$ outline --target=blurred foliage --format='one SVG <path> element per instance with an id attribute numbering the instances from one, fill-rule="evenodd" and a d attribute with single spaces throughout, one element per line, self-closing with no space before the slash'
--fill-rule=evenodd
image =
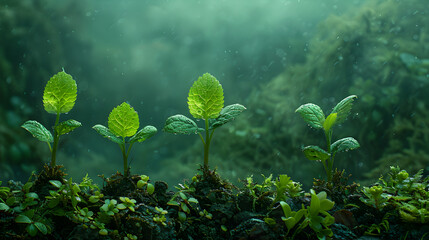
<path id="1" fill-rule="evenodd" d="M 359 96 L 353 116 L 349 116 L 349 121 L 340 126 L 338 131 L 345 136 L 354 135 L 362 146 L 360 150 L 341 156 L 342 160 L 335 162 L 340 169 L 345 168 L 356 178 L 377 178 L 381 172 L 387 171 L 389 165 L 396 164 L 412 172 L 429 166 L 429 152 L 425 145 L 428 134 L 429 81 L 427 73 L 429 54 L 429 31 L 421 24 L 429 21 L 429 16 L 425 1 L 418 0 L 406 1 L 369 1 L 361 7 L 341 16 L 333 15 L 320 24 L 319 29 L 309 45 L 309 52 L 305 63 L 289 67 L 282 73 L 260 88 L 254 91 L 246 104 L 249 110 L 229 128 L 230 133 L 221 132 L 213 144 L 213 155 L 217 154 L 219 170 L 232 178 L 236 175 L 267 173 L 279 174 L 286 173 L 293 178 L 310 185 L 311 177 L 319 177 L 323 170 L 314 163 L 306 162 L 301 152 L 302 143 L 318 144 L 319 135 L 314 129 L 306 130 L 294 113 L 294 109 L 307 102 L 321 102 L 322 109 L 331 106 L 349 94 L 355 94 Z"/>

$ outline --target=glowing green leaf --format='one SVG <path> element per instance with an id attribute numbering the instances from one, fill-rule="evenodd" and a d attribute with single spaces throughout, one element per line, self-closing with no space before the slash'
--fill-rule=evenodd
<path id="1" fill-rule="evenodd" d="M 303 151 L 308 160 L 317 160 L 324 161 L 330 157 L 330 154 L 324 150 L 317 146 L 308 146 L 304 148 L 303 147 Z"/>
<path id="2" fill-rule="evenodd" d="M 352 95 L 347 97 L 338 103 L 334 108 L 332 112 L 333 113 L 337 113 L 337 118 L 336 122 L 338 123 L 342 123 L 346 119 L 350 112 L 353 104 L 353 102 L 357 97 L 356 95 Z"/>
<path id="3" fill-rule="evenodd" d="M 151 126 L 147 126 L 137 132 L 134 136 L 130 138 L 129 142 L 132 143 L 136 141 L 141 142 L 142 142 L 148 139 L 156 134 L 157 130 L 155 127 Z"/>
<path id="4" fill-rule="evenodd" d="M 331 113 L 331 114 L 327 116 L 323 124 L 323 129 L 324 127 L 325 132 L 328 132 L 336 122 L 337 117 L 337 113 Z"/>
<path id="5" fill-rule="evenodd" d="M 75 80 L 73 80 L 72 76 L 68 74 L 63 71 L 58 73 L 52 77 L 50 79 L 46 85 L 44 92 L 43 98 L 43 102 L 45 110 L 49 113 L 57 114 L 60 113 L 66 113 L 70 111 L 73 107 L 75 103 L 77 95 L 77 86 Z"/>
<path id="6" fill-rule="evenodd" d="M 323 124 L 325 120 L 325 117 L 323 112 L 321 108 L 317 105 L 310 103 L 302 105 L 294 112 L 296 112 L 300 113 L 302 117 L 310 126 L 315 128 L 318 129 L 323 127 Z"/>
<path id="7" fill-rule="evenodd" d="M 331 152 L 333 153 L 346 151 L 355 149 L 359 147 L 361 147 L 360 146 L 357 140 L 356 140 L 352 137 L 347 137 L 339 140 L 338 140 L 331 145 Z"/>
<path id="8" fill-rule="evenodd" d="M 55 128 L 58 134 L 61 135 L 68 133 L 81 126 L 83 125 L 79 122 L 75 120 L 69 119 L 71 120 L 69 120 L 62 122 Z"/>
<path id="9" fill-rule="evenodd" d="M 221 85 L 217 79 L 209 73 L 205 73 L 204 75 L 198 78 L 190 89 L 188 97 L 188 103 L 190 112 L 194 118 L 201 119 L 213 119 L 217 118 L 224 105 L 223 89 Z"/>
<path id="10" fill-rule="evenodd" d="M 109 115 L 108 120 L 108 126 L 111 132 L 118 136 L 123 137 L 129 137 L 134 135 L 139 127 L 139 118 L 137 112 L 127 103 L 125 102 L 113 109 Z"/>
<path id="11" fill-rule="evenodd" d="M 26 224 L 32 223 L 32 220 L 28 217 L 24 215 L 19 215 L 15 218 L 15 222 L 18 223 L 28 223 Z"/>
<path id="12" fill-rule="evenodd" d="M 194 121 L 183 115 L 178 114 L 170 117 L 166 120 L 165 127 L 164 125 L 163 131 L 170 133 L 177 134 L 196 134 L 199 132 L 204 131 L 204 129 L 198 127 L 196 123 Z"/>
<path id="13" fill-rule="evenodd" d="M 210 129 L 214 129 L 227 123 L 233 120 L 242 113 L 242 112 L 247 109 L 242 105 L 238 104 L 232 104 L 222 109 L 218 117 L 217 118 L 212 120 L 210 125 Z"/>
<path id="14" fill-rule="evenodd" d="M 121 139 L 114 134 L 106 127 L 102 125 L 96 124 L 98 125 L 93 126 L 94 131 L 95 130 L 101 135 L 116 143 L 121 144 L 123 143 L 122 139 Z"/>
<path id="15" fill-rule="evenodd" d="M 41 141 L 46 142 L 53 142 L 53 137 L 51 133 L 41 124 L 39 122 L 32 120 L 28 120 L 30 121 L 26 121 L 21 127 L 25 129 L 30 132 L 33 136 L 34 137 Z"/>
<path id="16" fill-rule="evenodd" d="M 45 226 L 46 225 L 40 222 L 35 222 L 34 224 L 37 229 L 43 234 L 46 235 L 48 232 L 47 227 Z"/>

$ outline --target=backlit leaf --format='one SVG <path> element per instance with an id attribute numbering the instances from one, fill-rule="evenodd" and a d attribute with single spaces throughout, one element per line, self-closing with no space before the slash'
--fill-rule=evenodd
<path id="1" fill-rule="evenodd" d="M 353 104 L 353 102 L 357 97 L 356 95 L 352 95 L 347 97 L 342 100 L 336 105 L 332 111 L 332 113 L 337 113 L 337 118 L 336 122 L 338 123 L 342 123 L 346 119 L 350 112 Z"/>
<path id="2" fill-rule="evenodd" d="M 242 113 L 242 112 L 247 109 L 242 105 L 238 104 L 234 104 L 227 106 L 221 110 L 221 111 L 218 117 L 212 121 L 210 125 L 210 129 L 214 129 L 227 123 L 233 120 Z"/>
<path id="3" fill-rule="evenodd" d="M 304 148 L 303 147 L 303 151 L 308 160 L 319 160 L 324 161 L 330 157 L 330 154 L 324 150 L 317 146 L 308 146 Z"/>
<path id="4" fill-rule="evenodd" d="M 106 127 L 98 124 L 98 125 L 93 126 L 94 131 L 95 130 L 101 135 L 116 143 L 121 144 L 123 143 L 122 139 L 118 137 L 114 134 Z"/>
<path id="5" fill-rule="evenodd" d="M 328 132 L 336 122 L 337 117 L 337 113 L 331 113 L 331 114 L 327 116 L 323 124 L 323 129 L 324 127 L 325 132 Z"/>
<path id="6" fill-rule="evenodd" d="M 32 120 L 28 120 L 30 121 L 26 121 L 21 127 L 25 129 L 30 132 L 33 136 L 34 137 L 41 141 L 46 142 L 53 142 L 53 137 L 51 133 L 41 124 L 39 122 Z"/>
<path id="7" fill-rule="evenodd" d="M 163 131 L 170 133 L 177 134 L 196 134 L 199 132 L 204 131 L 204 129 L 198 127 L 196 123 L 194 121 L 187 117 L 183 115 L 178 114 L 170 117 L 166 120 L 165 127 L 164 125 Z"/>
<path id="8" fill-rule="evenodd" d="M 323 127 L 323 124 L 325 120 L 325 117 L 323 112 L 321 108 L 317 105 L 310 103 L 302 105 L 294 112 L 296 112 L 300 113 L 303 119 L 312 127 L 318 129 Z"/>
<path id="9" fill-rule="evenodd" d="M 58 124 L 55 129 L 56 129 L 57 133 L 60 135 L 66 134 L 83 125 L 79 122 L 75 120 L 70 119 L 70 120 L 65 121 Z"/>
<path id="10" fill-rule="evenodd" d="M 141 142 L 142 142 L 148 139 L 153 136 L 157 133 L 157 129 L 155 127 L 148 125 L 150 126 L 146 126 L 142 129 L 137 132 L 134 136 L 130 138 L 129 142 L 132 143 L 136 141 Z"/>
<path id="11" fill-rule="evenodd" d="M 44 107 L 47 112 L 55 114 L 60 113 L 66 113 L 70 111 L 73 107 L 75 103 L 77 95 L 77 86 L 75 80 L 73 80 L 72 76 L 68 74 L 63 71 L 58 73 L 52 77 L 51 77 L 46 86 L 44 91 L 43 100 Z"/>
<path id="12" fill-rule="evenodd" d="M 190 89 L 188 97 L 188 103 L 190 112 L 194 118 L 201 119 L 213 119 L 217 118 L 224 105 L 223 89 L 221 85 L 217 79 L 209 73 L 205 73 L 204 75 L 198 78 Z"/>
<path id="13" fill-rule="evenodd" d="M 359 147 L 361 147 L 360 146 L 357 140 L 356 140 L 352 137 L 348 137 L 338 140 L 331 145 L 331 152 L 333 153 L 346 151 L 355 149 Z"/>
<path id="14" fill-rule="evenodd" d="M 109 115 L 108 120 L 108 126 L 111 132 L 117 136 L 124 137 L 129 137 L 134 135 L 137 131 L 139 127 L 139 118 L 137 112 L 127 103 L 125 102 L 120 105 L 114 108 Z"/>

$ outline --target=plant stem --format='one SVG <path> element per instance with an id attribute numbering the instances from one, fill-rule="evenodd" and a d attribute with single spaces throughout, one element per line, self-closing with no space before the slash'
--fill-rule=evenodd
<path id="1" fill-rule="evenodd" d="M 209 148 L 211 137 L 210 139 L 209 126 L 208 119 L 205 119 L 205 125 L 206 139 L 204 143 L 204 172 L 207 172 L 209 168 L 208 165 L 208 160 Z"/>
<path id="2" fill-rule="evenodd" d="M 125 141 L 123 138 L 123 142 L 124 143 L 120 144 L 121 152 L 122 150 L 123 160 L 124 172 L 124 176 L 127 176 L 128 174 L 127 159 L 127 154 L 125 150 Z"/>
<path id="3" fill-rule="evenodd" d="M 56 132 L 56 128 L 59 122 L 59 119 L 60 113 L 57 113 L 57 115 L 54 127 L 54 141 L 52 150 L 51 167 L 54 167 L 56 164 L 56 153 L 59 139 L 59 135 L 57 131 Z"/>
<path id="4" fill-rule="evenodd" d="M 324 163 L 325 169 L 325 170 L 327 173 L 327 180 L 329 183 L 332 179 L 332 174 L 333 160 L 333 156 L 331 155 L 328 159 L 327 167 Z M 327 143 L 327 151 L 330 155 L 331 153 L 331 144 L 332 134 L 332 130 L 328 130 L 327 133 L 325 130 L 325 134 Z"/>

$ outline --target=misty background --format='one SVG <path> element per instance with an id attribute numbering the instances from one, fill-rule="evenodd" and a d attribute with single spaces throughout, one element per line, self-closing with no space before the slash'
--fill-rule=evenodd
<path id="1" fill-rule="evenodd" d="M 16 127 L 30 119 L 39 121 L 46 126 L 52 126 L 56 117 L 44 111 L 42 101 L 44 87 L 49 78 L 63 69 L 77 81 L 78 95 L 75 107 L 66 115 L 61 115 L 61 120 L 72 118 L 81 122 L 83 126 L 72 133 L 61 137 L 57 162 L 64 165 L 67 173 L 74 179 L 81 179 L 87 173 L 96 181 L 102 182 L 98 175 L 109 176 L 117 171 L 122 171 L 122 156 L 118 146 L 97 134 L 92 128 L 95 124 L 107 125 L 107 117 L 113 108 L 125 101 L 134 107 L 140 118 L 140 128 L 150 124 L 158 128 L 158 134 L 143 143 L 135 144 L 129 158 L 132 173 L 153 176 L 154 180 L 166 180 L 171 186 L 183 181 L 163 159 L 173 157 L 199 140 L 198 136 L 176 136 L 163 133 L 162 128 L 167 117 L 179 113 L 191 117 L 187 105 L 187 95 L 192 84 L 198 77 L 207 72 L 215 76 L 223 86 L 226 105 L 237 103 L 246 104 L 251 93 L 261 87 L 289 67 L 304 62 L 309 49 L 309 42 L 321 22 L 331 15 L 345 15 L 365 1 L 317 0 L 286 0 L 182 1 L 23 1 L 18 2 L 1 0 L 0 7 L 2 45 L 14 52 L 2 52 L 3 56 L 14 56 L 10 69 L 17 69 L 14 76 L 2 76 L 1 83 L 3 89 L 13 88 L 23 90 L 14 92 L 15 106 L 10 99 L 3 99 L 10 108 L 29 109 L 25 114 L 19 113 L 8 118 Z M 35 151 L 22 157 L 38 154 L 47 163 L 51 157 L 47 145 L 31 138 L 30 134 L 21 129 L 21 137 L 27 139 Z M 13 178 L 24 180 L 29 177 L 24 172 L 14 171 Z M 26 164 L 28 169 L 39 169 L 41 164 L 35 161 Z M 156 174 L 162 169 L 172 174 L 167 176 Z M 16 8 L 29 10 L 17 13 Z M 243 112 L 242 119 L 251 117 Z M 220 146 L 212 145 L 211 152 Z M 16 19 L 26 19 L 19 23 Z M 260 175 L 256 171 L 249 174 Z M 236 176 L 243 179 L 247 176 Z M 3 175 L 2 180 L 9 176 Z"/>

